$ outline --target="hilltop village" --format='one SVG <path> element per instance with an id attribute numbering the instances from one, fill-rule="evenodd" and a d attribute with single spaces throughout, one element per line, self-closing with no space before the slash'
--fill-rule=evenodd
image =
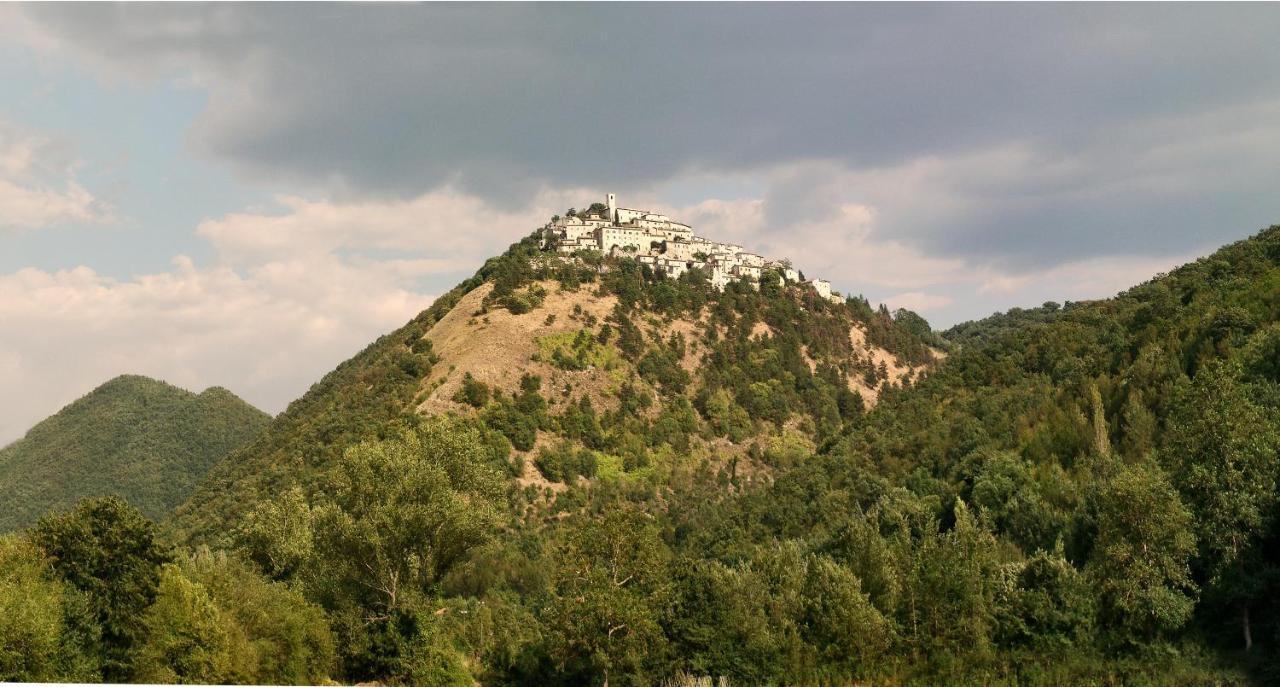
<path id="1" fill-rule="evenodd" d="M 544 227 L 545 248 L 569 256 L 585 251 L 596 251 L 606 256 L 631 257 L 668 278 L 677 278 L 692 269 L 705 271 L 713 288 L 721 290 L 733 280 L 744 280 L 757 288 L 763 271 L 773 270 L 789 283 L 801 283 L 800 274 L 787 259 L 771 259 L 746 251 L 740 245 L 715 241 L 694 234 L 692 227 L 655 212 L 617 207 L 615 194 L 609 192 L 606 203 L 595 203 L 587 210 L 580 212 L 570 210 L 564 217 L 556 216 Z M 819 279 L 801 282 L 811 287 L 822 297 L 837 303 L 843 302 L 843 298 L 832 290 L 829 282 Z"/>

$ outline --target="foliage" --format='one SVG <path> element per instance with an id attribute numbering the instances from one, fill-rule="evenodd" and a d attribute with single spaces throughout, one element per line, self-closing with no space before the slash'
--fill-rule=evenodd
<path id="1" fill-rule="evenodd" d="M 319 684 L 329 676 L 334 666 L 335 650 L 328 619 L 321 608 L 307 601 L 298 591 L 281 583 L 267 580 L 252 566 L 232 555 L 201 549 L 183 557 L 179 562 L 181 575 L 206 590 L 232 640 L 236 654 L 230 664 L 236 669 L 229 681 L 239 683 L 270 684 Z"/>
<path id="2" fill-rule="evenodd" d="M 142 621 L 145 630 L 135 659 L 134 676 L 140 681 L 154 683 L 229 683 L 241 672 L 234 663 L 241 658 L 242 647 L 234 646 L 239 638 L 229 631 L 229 622 L 215 605 L 205 587 L 186 578 L 175 565 L 169 564 L 162 569 L 156 601 L 148 610 Z"/>
<path id="3" fill-rule="evenodd" d="M 50 559 L 53 570 L 62 580 L 85 596 L 91 616 L 100 629 L 100 647 L 103 676 L 108 681 L 120 681 L 131 676 L 131 654 L 144 633 L 143 614 L 155 599 L 159 582 L 160 566 L 170 560 L 170 552 L 157 541 L 157 528 L 135 509 L 117 497 L 83 500 L 72 512 L 44 517 L 30 532 L 30 538 Z"/>
<path id="4" fill-rule="evenodd" d="M 81 599 L 54 575 L 43 552 L 29 542 L 12 535 L 0 536 L 0 681 L 13 682 L 95 681 L 100 679 L 91 653 L 93 637 L 84 635 L 86 628 L 77 616 Z"/>
<path id="5" fill-rule="evenodd" d="M 224 389 L 213 387 L 197 395 L 149 378 L 123 375 L 106 383 L 32 428 L 24 438 L 0 450 L 0 502 L 7 504 L 0 512 L 0 532 L 27 527 L 47 512 L 65 510 L 84 497 L 116 495 L 130 502 L 150 518 L 164 517 L 191 494 L 199 480 L 227 453 L 249 442 L 265 427 L 270 418 Z"/>
<path id="6" fill-rule="evenodd" d="M 579 476 L 590 478 L 596 475 L 598 459 L 594 451 L 586 448 L 576 449 L 567 442 L 562 442 L 552 449 L 546 448 L 540 449 L 535 464 L 543 475 L 549 480 L 557 482 L 569 482 Z"/>
<path id="7" fill-rule="evenodd" d="M 490 390 L 487 385 L 475 379 L 468 371 L 463 377 L 460 388 L 452 400 L 459 403 L 464 403 L 476 408 L 483 408 L 488 402 L 490 398 Z"/>
<path id="8" fill-rule="evenodd" d="M 360 381 L 382 358 L 361 359 L 331 388 L 304 398 L 312 430 L 348 421 L 314 409 L 349 404 L 360 430 L 307 437 L 280 420 L 268 431 L 286 452 L 241 452 L 257 470 L 270 454 L 290 467 L 287 480 L 246 479 L 215 484 L 249 505 L 228 519 L 251 560 L 322 608 L 336 634 L 340 679 L 501 684 L 655 684 L 687 677 L 745 684 L 1232 684 L 1274 681 L 1280 637 L 1274 435 L 1280 404 L 1274 352 L 1280 349 L 1280 227 L 1107 300 L 1018 311 L 951 329 L 942 341 L 914 314 L 875 309 L 858 297 L 839 305 L 772 281 L 758 292 L 738 283 L 713 293 L 697 275 L 664 280 L 630 258 L 603 258 L 596 293 L 619 300 L 605 327 L 572 332 L 538 357 L 571 366 L 615 345 L 622 363 L 609 390 L 543 389 L 531 376 L 515 394 L 501 390 L 467 418 L 418 419 L 404 408 L 376 412 L 371 398 L 413 397 L 422 376 L 390 377 L 387 385 Z M 498 433 L 522 452 L 549 438 L 535 457 L 545 476 L 567 482 L 555 489 L 516 483 L 504 493 L 497 477 L 455 482 L 441 464 L 489 469 L 507 448 L 488 441 Z M 857 355 L 849 333 L 855 325 L 905 363 L 933 361 L 931 347 L 949 347 L 948 358 L 906 388 Z M 520 244 L 477 276 L 512 294 L 554 274 Z M 847 382 L 861 377 L 878 385 L 878 403 L 868 410 Z M 382 356 L 421 338 L 423 320 L 380 349 Z M 699 322 L 694 334 L 673 337 L 672 318 Z M 697 360 L 686 380 L 673 373 L 690 354 Z M 420 424 L 446 438 L 412 440 Z M 214 502 L 196 499 L 179 524 Z M 448 446 L 449 459 L 422 446 Z"/>
<path id="9" fill-rule="evenodd" d="M 471 548 L 482 542 L 496 524 L 497 512 L 493 504 L 501 489 L 497 474 L 487 466 L 476 431 L 447 420 L 435 420 L 400 438 L 361 444 L 348 450 L 330 478 L 325 492 L 329 497 L 312 511 L 315 566 L 309 572 L 310 584 L 322 588 L 321 598 L 332 599 L 331 603 L 353 602 L 373 613 L 398 609 L 412 600 L 413 595 L 429 590 Z"/>

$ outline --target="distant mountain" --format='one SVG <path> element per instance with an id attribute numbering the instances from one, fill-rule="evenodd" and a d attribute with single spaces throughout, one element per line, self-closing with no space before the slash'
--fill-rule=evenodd
<path id="1" fill-rule="evenodd" d="M 198 481 L 225 455 L 255 438 L 271 418 L 225 389 L 214 387 L 196 394 L 148 377 L 128 375 L 112 379 L 32 428 L 24 438 L 0 450 L 0 532 L 26 527 L 48 512 L 66 509 L 83 497 L 111 494 L 121 496 L 151 517 L 159 519 L 188 497 Z"/>

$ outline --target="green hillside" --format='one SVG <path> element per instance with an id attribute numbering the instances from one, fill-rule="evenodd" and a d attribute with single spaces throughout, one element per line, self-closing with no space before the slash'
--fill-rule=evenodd
<path id="1" fill-rule="evenodd" d="M 610 476 L 649 490 L 682 462 L 707 459 L 718 469 L 743 463 L 742 471 L 771 472 L 787 460 L 770 446 L 814 446 L 837 434 L 880 389 L 908 383 L 902 375 L 923 374 L 935 361 L 934 350 L 902 320 L 922 321 L 913 313 L 873 310 L 863 298 L 833 304 L 807 289 L 773 278 L 758 293 L 743 282 L 717 293 L 698 270 L 678 280 L 660 279 L 632 259 L 610 259 L 602 275 L 599 256 L 590 264 L 565 265 L 540 252 L 537 234 L 513 246 L 400 329 L 381 338 L 328 375 L 278 417 L 264 434 L 215 469 L 172 521 L 180 541 L 223 542 L 256 504 L 296 486 L 310 493 L 347 448 L 360 441 L 391 436 L 441 409 L 478 424 L 499 471 L 558 488 L 582 477 Z M 435 343 L 460 337 L 462 348 L 487 352 L 479 356 L 453 356 Z M 500 357 L 505 367 L 483 383 L 480 367 L 495 364 Z M 465 391 L 470 395 L 440 394 L 437 389 Z"/>
<path id="2" fill-rule="evenodd" d="M 65 510 L 87 496 L 119 495 L 151 517 L 160 519 L 189 496 L 195 485 L 219 459 L 256 436 L 271 418 L 224 389 L 213 387 L 197 395 L 151 378 L 123 375 L 104 384 L 32 428 L 24 438 L 0 450 L 0 531 L 26 527 L 47 512 Z"/>
<path id="3" fill-rule="evenodd" d="M 138 594 L 100 600 L 101 674 L 110 678 L 222 682 L 381 680 L 390 684 L 745 684 L 1178 685 L 1275 684 L 1280 672 L 1280 226 L 1111 298 L 1017 310 L 935 334 L 914 313 L 875 309 L 858 297 L 835 303 L 771 276 L 716 292 L 695 272 L 664 280 L 628 258 L 563 263 L 540 252 L 536 235 L 512 247 L 425 312 L 330 373 L 256 438 L 216 467 L 166 525 L 178 551 L 156 551 L 151 526 L 114 503 L 92 503 L 42 523 L 28 540 L 0 541 L 0 554 L 15 560 L 10 605 L 70 617 L 44 646 L 77 646 L 76 595 L 100 596 L 117 541 L 133 542 Z M 0 675 L 74 676 L 67 649 L 50 649 L 42 667 Z M 258 598 L 270 599 L 283 624 L 262 623 Z"/>

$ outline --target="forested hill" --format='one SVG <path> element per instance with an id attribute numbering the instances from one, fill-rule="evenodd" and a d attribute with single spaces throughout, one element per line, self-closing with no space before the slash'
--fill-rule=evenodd
<path id="1" fill-rule="evenodd" d="M 137 376 L 122 376 L 109 381 L 32 428 L 25 437 L 0 450 L 0 532 L 28 526 L 45 513 L 68 509 L 83 497 L 105 495 L 119 495 L 151 517 L 160 519 L 189 496 L 194 486 L 219 459 L 256 436 L 271 418 L 224 389 L 215 387 L 196 394 L 153 379 Z"/>
<path id="2" fill-rule="evenodd" d="M 400 329 L 381 338 L 330 373 L 280 415 L 261 437 L 214 470 L 172 522 L 177 539 L 190 542 L 226 541 L 254 506 L 295 486 L 312 493 L 344 451 L 360 441 L 391 436 L 434 415 L 459 415 L 478 426 L 494 466 L 546 507 L 545 488 L 557 494 L 580 479 L 644 483 L 669 472 L 680 457 L 755 474 L 772 473 L 798 451 L 811 450 L 873 404 L 883 389 L 912 383 L 936 363 L 936 339 L 923 319 L 908 311 L 875 310 L 861 297 L 835 303 L 770 271 L 758 291 L 744 280 L 717 292 L 698 269 L 677 279 L 663 278 L 635 260 L 590 254 L 569 262 L 543 250 L 536 233 L 513 245 Z"/>
<path id="3" fill-rule="evenodd" d="M 409 323 L 330 373 L 255 440 L 220 463 L 167 525 L 176 550 L 158 546 L 153 525 L 117 502 L 88 502 L 0 545 L 0 601 L 43 623 L 44 664 L 4 675 L 114 680 L 263 683 L 380 680 L 386 684 L 591 685 L 713 684 L 760 685 L 1239 685 L 1280 683 L 1280 429 L 1280 227 L 1274 227 L 1110 299 L 1020 311 L 953 329 L 949 354 L 917 315 L 875 309 L 857 297 L 838 304 L 772 276 L 715 293 L 696 272 L 674 280 L 657 278 L 634 260 L 592 257 L 570 264 L 541 252 L 536 235 L 516 245 Z M 123 565 L 135 594 L 113 593 Z M 76 611 L 87 599 L 98 612 L 90 624 Z"/>
<path id="4" fill-rule="evenodd" d="M 697 557 L 721 560 L 755 559 L 776 542 L 793 538 L 818 561 L 829 559 L 850 571 L 895 633 L 897 651 L 922 665 L 947 666 L 978 681 L 1072 683 L 1139 682 L 1155 684 L 1275 683 L 1280 676 L 1280 501 L 1277 497 L 1280 422 L 1280 226 L 1105 300 L 1013 311 L 946 332 L 956 346 L 946 362 L 918 386 L 884 395 L 876 409 L 821 453 L 766 489 L 730 503 L 701 505 L 681 523 L 689 538 L 678 547 Z"/>

